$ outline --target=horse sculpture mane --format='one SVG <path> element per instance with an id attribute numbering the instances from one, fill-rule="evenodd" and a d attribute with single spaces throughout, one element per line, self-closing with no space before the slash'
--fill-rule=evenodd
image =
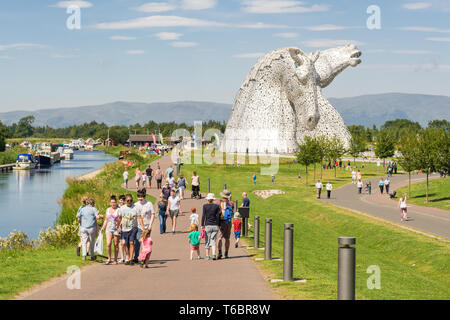
<path id="1" fill-rule="evenodd" d="M 297 143 L 302 142 L 305 136 L 336 135 L 348 146 L 350 135 L 341 117 L 322 94 L 320 89 L 331 83 L 335 76 L 349 66 L 355 66 L 360 63 L 359 57 L 361 53 L 353 44 L 307 55 L 297 48 L 280 48 L 265 55 L 251 69 L 236 96 L 232 111 L 221 146 L 222 151 L 232 153 L 246 153 L 250 152 L 269 153 L 290 153 L 296 150 Z"/>

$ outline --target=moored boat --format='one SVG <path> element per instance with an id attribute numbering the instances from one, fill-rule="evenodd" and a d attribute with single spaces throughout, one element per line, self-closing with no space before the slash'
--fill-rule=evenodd
<path id="1" fill-rule="evenodd" d="M 63 155 L 65 160 L 69 160 L 73 159 L 74 155 L 74 153 L 72 149 L 70 148 L 64 148 L 63 151 Z"/>
<path id="2" fill-rule="evenodd" d="M 41 168 L 44 168 L 52 166 L 54 162 L 53 161 L 50 151 L 46 150 L 40 150 L 36 152 L 36 156 L 35 157 L 37 161 L 37 166 Z"/>
<path id="3" fill-rule="evenodd" d="M 15 170 L 25 170 L 34 169 L 36 166 L 36 161 L 33 155 L 31 154 L 19 154 L 17 157 L 16 161 L 16 165 L 12 168 Z"/>

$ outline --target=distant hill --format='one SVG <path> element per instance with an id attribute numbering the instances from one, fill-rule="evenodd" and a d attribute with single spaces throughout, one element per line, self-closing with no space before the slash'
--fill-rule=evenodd
<path id="1" fill-rule="evenodd" d="M 143 124 L 151 120 L 158 122 L 174 121 L 178 123 L 183 122 L 191 124 L 196 120 L 205 121 L 209 120 L 228 121 L 232 105 L 219 103 L 186 101 L 163 103 L 140 103 L 119 101 L 107 104 L 55 109 L 46 109 L 34 111 L 17 111 L 0 113 L 0 120 L 5 124 L 10 124 L 25 116 L 34 115 L 36 119 L 34 125 L 39 126 L 47 125 L 57 128 L 94 121 L 103 122 L 109 125 L 131 125 L 137 123 Z M 347 125 L 355 124 L 369 126 L 375 125 L 380 126 L 388 120 L 393 120 L 399 118 L 404 118 L 419 122 L 422 126 L 426 126 L 428 121 L 436 119 L 450 119 L 450 97 L 430 95 L 391 93 L 386 94 L 366 95 L 347 98 L 330 98 L 329 100 L 342 116 Z"/>

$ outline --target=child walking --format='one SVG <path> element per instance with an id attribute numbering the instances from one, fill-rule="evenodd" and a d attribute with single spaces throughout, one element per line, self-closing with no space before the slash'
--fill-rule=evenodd
<path id="1" fill-rule="evenodd" d="M 150 236 L 151 231 L 147 229 L 143 229 L 140 241 L 140 253 L 138 259 L 140 262 L 140 266 L 143 268 L 149 268 L 148 265 L 152 250 L 152 246 L 153 242 Z"/>
<path id="2" fill-rule="evenodd" d="M 193 255 L 195 250 L 197 253 L 197 259 L 201 259 L 199 247 L 200 239 L 200 232 L 198 231 L 198 227 L 196 224 L 192 224 L 189 230 L 190 232 L 188 236 L 189 241 L 190 245 L 190 260 L 193 260 Z"/>
<path id="3" fill-rule="evenodd" d="M 238 245 L 241 233 L 241 227 L 242 223 L 240 219 L 240 215 L 239 212 L 236 212 L 234 215 L 233 223 L 232 221 L 233 226 L 235 241 L 235 248 L 238 248 Z"/>
<path id="4" fill-rule="evenodd" d="M 199 224 L 199 216 L 196 212 L 196 208 L 194 207 L 192 207 L 191 210 L 191 214 L 189 220 L 190 218 L 190 224 L 192 225 L 194 224 L 198 226 Z"/>

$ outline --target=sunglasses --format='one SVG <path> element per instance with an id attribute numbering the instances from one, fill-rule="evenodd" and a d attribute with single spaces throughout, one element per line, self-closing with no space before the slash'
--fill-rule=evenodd
<path id="1" fill-rule="evenodd" d="M 130 199 L 127 199 L 126 202 L 132 202 L 134 200 Z"/>

